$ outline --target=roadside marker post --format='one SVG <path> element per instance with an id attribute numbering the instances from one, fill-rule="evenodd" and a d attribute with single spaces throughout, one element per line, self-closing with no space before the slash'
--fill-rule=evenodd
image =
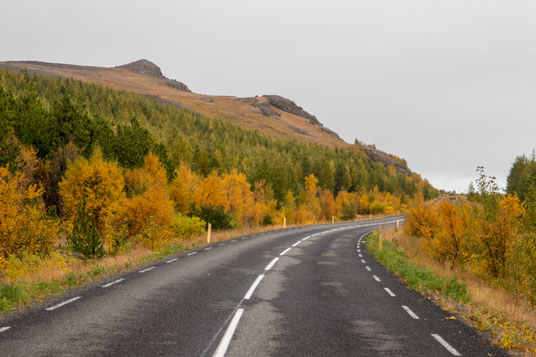
<path id="1" fill-rule="evenodd" d="M 283 229 L 286 229 L 286 217 L 283 217 Z"/>
<path id="2" fill-rule="evenodd" d="M 379 226 L 379 249 L 381 252 L 383 243 L 382 241 L 381 228 L 381 223 Z"/>
<path id="3" fill-rule="evenodd" d="M 207 236 L 207 244 L 210 244 L 211 242 L 211 223 L 208 223 Z"/>
<path id="4" fill-rule="evenodd" d="M 332 224 L 336 223 L 335 222 L 335 219 L 333 215 L 332 217 Z"/>
<path id="5" fill-rule="evenodd" d="M 397 231 L 399 228 L 399 220 L 397 220 L 396 227 Z"/>

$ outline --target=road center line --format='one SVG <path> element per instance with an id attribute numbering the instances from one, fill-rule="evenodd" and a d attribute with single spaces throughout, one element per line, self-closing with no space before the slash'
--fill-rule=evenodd
<path id="1" fill-rule="evenodd" d="M 216 357 L 224 357 L 236 329 L 238 325 L 240 319 L 244 311 L 244 308 L 239 308 L 236 312 L 228 327 L 213 356 Z"/>
<path id="2" fill-rule="evenodd" d="M 269 271 L 279 259 L 279 257 L 275 258 L 264 268 L 265 271 Z"/>
<path id="3" fill-rule="evenodd" d="M 149 271 L 155 269 L 155 266 L 154 266 L 147 268 L 139 271 L 139 273 L 144 273 Z"/>
<path id="4" fill-rule="evenodd" d="M 362 258 L 362 254 L 358 254 L 359 257 Z"/>
<path id="5" fill-rule="evenodd" d="M 119 278 L 121 279 L 118 279 L 114 281 L 101 286 L 102 288 L 106 288 L 121 282 L 125 280 L 124 278 Z"/>
<path id="6" fill-rule="evenodd" d="M 412 318 L 417 320 L 419 319 L 418 315 L 417 315 L 408 307 L 403 305 L 402 307 Z"/>
<path id="7" fill-rule="evenodd" d="M 264 274 L 262 274 L 258 276 L 249 289 L 244 297 L 244 300 L 246 300 L 250 299 L 256 288 L 261 281 L 264 277 Z"/>
<path id="8" fill-rule="evenodd" d="M 51 307 L 46 308 L 47 311 L 51 311 L 63 306 L 70 303 L 75 301 L 81 298 L 82 297 L 78 296 L 73 298 L 72 298 L 63 302 L 58 304 Z"/>
<path id="9" fill-rule="evenodd" d="M 431 334 L 434 338 L 448 350 L 452 355 L 457 356 L 461 356 L 461 354 L 454 348 L 443 339 L 440 335 L 436 334 Z"/>
<path id="10" fill-rule="evenodd" d="M 280 256 L 282 256 L 286 254 L 287 252 L 291 250 L 291 248 L 288 248 L 285 250 L 281 253 L 280 252 Z"/>
<path id="11" fill-rule="evenodd" d="M 186 255 L 190 256 L 198 253 L 196 252 L 192 252 Z"/>
<path id="12" fill-rule="evenodd" d="M 366 261 L 363 259 L 361 259 L 361 262 L 364 264 L 366 264 Z"/>
<path id="13" fill-rule="evenodd" d="M 373 274 L 373 278 L 378 282 L 381 282 L 380 278 L 378 276 L 374 275 Z"/>
<path id="14" fill-rule="evenodd" d="M 172 259 L 171 259 L 165 262 L 168 264 L 178 260 L 178 258 L 174 258 Z"/>
<path id="15" fill-rule="evenodd" d="M 365 266 L 366 269 L 368 269 L 366 270 L 370 272 L 371 270 L 372 269 L 368 266 Z"/>
<path id="16" fill-rule="evenodd" d="M 292 244 L 292 247 L 294 247 L 300 244 L 302 241 L 297 241 L 296 243 Z"/>
<path id="17" fill-rule="evenodd" d="M 0 329 L 0 333 L 4 332 L 10 329 L 12 327 L 7 326 L 5 327 L 1 327 Z"/>
<path id="18" fill-rule="evenodd" d="M 396 297 L 396 296 L 389 288 L 385 287 L 384 286 L 384 290 L 392 297 Z"/>

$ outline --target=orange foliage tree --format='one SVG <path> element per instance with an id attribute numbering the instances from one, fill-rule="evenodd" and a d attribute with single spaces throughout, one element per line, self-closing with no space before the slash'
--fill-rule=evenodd
<path id="1" fill-rule="evenodd" d="M 59 184 L 59 190 L 62 206 L 63 217 L 69 222 L 72 222 L 77 215 L 80 207 L 85 205 L 100 235 L 104 233 L 105 227 L 113 216 L 120 210 L 124 197 L 124 180 L 121 170 L 116 163 L 104 161 L 100 150 L 96 150 L 89 159 L 81 158 L 69 165 L 62 180 Z"/>

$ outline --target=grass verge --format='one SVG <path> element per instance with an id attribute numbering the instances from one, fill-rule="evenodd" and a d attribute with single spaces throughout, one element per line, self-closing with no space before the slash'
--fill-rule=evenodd
<path id="1" fill-rule="evenodd" d="M 387 229 L 382 232 L 382 250 L 379 250 L 379 233 L 375 232 L 366 238 L 368 251 L 374 258 L 402 280 L 409 288 L 418 291 L 432 299 L 445 310 L 458 315 L 467 323 L 477 328 L 490 338 L 495 345 L 501 348 L 509 350 L 513 355 L 536 355 L 536 314 L 533 308 L 526 302 L 514 297 L 503 290 L 469 272 L 452 270 L 432 260 L 419 247 L 418 238 L 410 237 L 394 229 Z"/>

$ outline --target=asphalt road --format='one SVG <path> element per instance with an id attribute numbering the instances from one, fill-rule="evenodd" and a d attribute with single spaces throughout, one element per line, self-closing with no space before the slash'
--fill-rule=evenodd
<path id="1" fill-rule="evenodd" d="M 0 320 L 0 356 L 161 356 L 401 356 L 499 356 L 507 353 L 493 348 L 473 329 L 456 320 L 416 292 L 408 290 L 391 274 L 368 255 L 361 237 L 391 219 L 306 227 L 282 230 L 220 242 L 188 252 L 181 253 L 161 261 L 80 289 L 31 309 Z"/>

